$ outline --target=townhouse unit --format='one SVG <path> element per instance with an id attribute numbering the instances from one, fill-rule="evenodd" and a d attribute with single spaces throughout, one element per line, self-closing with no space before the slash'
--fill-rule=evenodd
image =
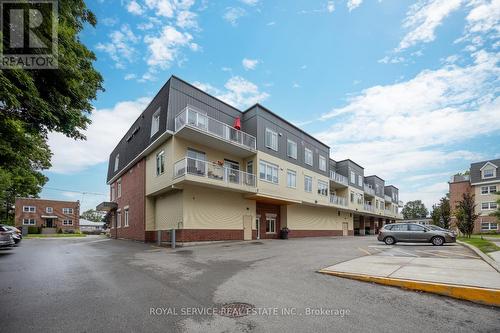
<path id="1" fill-rule="evenodd" d="M 32 198 L 16 198 L 15 203 L 15 226 L 20 228 L 35 227 L 41 228 L 45 233 L 53 233 L 60 229 L 66 232 L 73 232 L 79 229 L 79 215 L 80 205 L 79 201 L 66 201 Z"/>
<path id="2" fill-rule="evenodd" d="M 384 180 L 376 176 L 365 177 L 362 167 L 350 160 L 336 162 L 329 158 L 331 148 L 258 103 L 243 112 L 176 77 L 172 76 L 132 126 L 110 155 L 107 181 L 110 186 L 110 201 L 101 203 L 96 209 L 108 211 L 112 237 L 151 241 L 156 240 L 158 230 L 176 229 L 176 237 L 179 242 L 217 240 L 241 240 L 278 238 L 281 229 L 288 228 L 290 237 L 347 235 L 373 233 L 383 224 L 401 218 L 398 209 L 398 188 L 384 185 Z"/>
<path id="3" fill-rule="evenodd" d="M 476 207 L 475 211 L 479 216 L 475 223 L 474 229 L 474 233 L 485 232 L 499 232 L 499 224 L 496 218 L 489 215 L 497 209 L 497 201 L 500 197 L 497 192 L 500 192 L 500 158 L 486 161 L 472 163 L 469 170 L 469 173 L 464 175 L 460 174 L 454 175 L 449 183 L 450 203 L 452 211 L 456 209 L 458 203 L 462 198 L 464 193 L 467 192 L 474 194 Z M 456 223 L 455 217 L 452 217 L 452 224 Z"/>

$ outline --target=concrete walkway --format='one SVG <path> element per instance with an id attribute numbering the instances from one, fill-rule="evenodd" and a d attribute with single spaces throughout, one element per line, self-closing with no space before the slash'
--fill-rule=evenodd
<path id="1" fill-rule="evenodd" d="M 412 280 L 485 288 L 500 289 L 500 274 L 488 264 L 480 259 L 427 258 L 425 257 L 402 257 L 392 256 L 370 255 L 348 261 L 322 269 L 322 272 L 333 272 L 368 275 L 376 277 L 392 278 Z"/>

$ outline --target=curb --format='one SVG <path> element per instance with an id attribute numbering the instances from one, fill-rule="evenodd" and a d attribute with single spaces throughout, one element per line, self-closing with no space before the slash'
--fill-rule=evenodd
<path id="1" fill-rule="evenodd" d="M 482 259 L 491 266 L 498 272 L 500 273 L 500 265 L 490 257 L 474 246 L 464 242 L 457 240 L 456 241 L 457 243 L 468 248 L 477 254 Z"/>
<path id="2" fill-rule="evenodd" d="M 327 270 L 322 269 L 318 271 L 320 273 L 345 278 L 353 279 L 367 282 L 371 282 L 384 285 L 399 287 L 405 289 L 420 291 L 442 295 L 458 299 L 465 300 L 485 305 L 500 307 L 500 289 L 494 289 L 457 285 L 411 280 L 393 278 L 379 277 L 361 274 L 346 273 Z"/>

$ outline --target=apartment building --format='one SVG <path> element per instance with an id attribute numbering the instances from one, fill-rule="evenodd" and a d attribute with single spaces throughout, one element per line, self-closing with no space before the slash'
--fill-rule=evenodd
<path id="1" fill-rule="evenodd" d="M 107 181 L 110 186 L 110 201 L 101 203 L 96 209 L 108 211 L 112 237 L 149 241 L 156 240 L 158 230 L 176 229 L 177 240 L 181 242 L 215 240 L 241 240 L 278 238 L 281 228 L 289 228 L 289 237 L 327 236 L 373 233 L 383 224 L 401 218 L 398 209 L 398 188 L 384 185 L 384 180 L 376 176 L 364 177 L 364 168 L 350 160 L 336 162 L 329 158 L 331 148 L 258 103 L 243 112 L 176 77 L 172 76 L 132 126 L 110 155 Z"/>
<path id="2" fill-rule="evenodd" d="M 475 222 L 474 233 L 485 232 L 499 232 L 499 224 L 495 217 L 489 215 L 498 208 L 496 201 L 500 196 L 496 193 L 500 191 L 500 159 L 496 159 L 486 161 L 472 163 L 469 170 L 469 174 L 463 175 L 460 174 L 452 176 L 450 183 L 449 181 L 450 204 L 452 211 L 456 209 L 457 203 L 461 200 L 464 193 L 467 192 L 474 194 L 476 206 L 475 210 L 479 217 Z M 452 223 L 457 222 L 453 216 Z"/>
<path id="3" fill-rule="evenodd" d="M 26 228 L 32 226 L 41 228 L 48 233 L 52 233 L 60 229 L 64 231 L 75 231 L 79 229 L 79 212 L 80 206 L 79 201 L 66 201 L 31 198 L 16 198 L 15 203 L 15 227 Z"/>

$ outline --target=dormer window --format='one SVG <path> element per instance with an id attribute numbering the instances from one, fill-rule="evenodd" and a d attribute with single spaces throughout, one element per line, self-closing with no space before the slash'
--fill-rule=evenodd
<path id="1" fill-rule="evenodd" d="M 114 169 L 115 173 L 118 169 L 119 163 L 119 154 L 117 154 L 115 158 Z"/>
<path id="2" fill-rule="evenodd" d="M 482 179 L 496 178 L 496 172 L 498 167 L 492 163 L 491 162 L 487 162 L 480 170 L 481 170 Z"/>

